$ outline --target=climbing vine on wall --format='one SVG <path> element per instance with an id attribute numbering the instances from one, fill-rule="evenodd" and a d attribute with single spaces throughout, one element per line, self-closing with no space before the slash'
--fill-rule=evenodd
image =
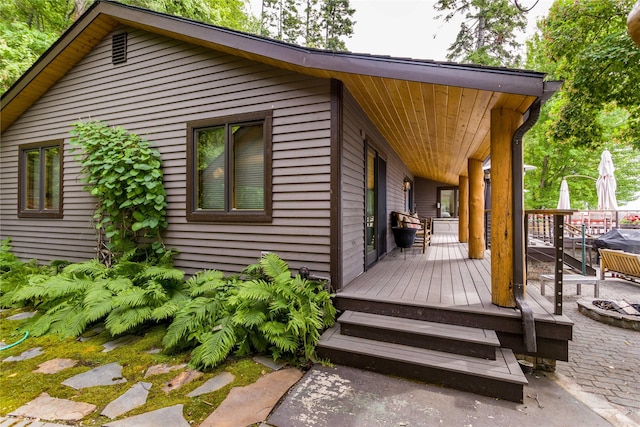
<path id="1" fill-rule="evenodd" d="M 111 127 L 97 120 L 73 124 L 71 144 L 75 147 L 71 151 L 80 150 L 76 158 L 82 166 L 83 180 L 86 184 L 84 189 L 98 200 L 93 217 L 98 239 L 98 258 L 109 267 L 113 259 L 133 249 L 145 249 L 147 255 L 164 253 L 165 249 L 159 233 L 167 227 L 166 214 L 167 203 L 159 152 L 151 148 L 148 142 L 120 127 Z"/>

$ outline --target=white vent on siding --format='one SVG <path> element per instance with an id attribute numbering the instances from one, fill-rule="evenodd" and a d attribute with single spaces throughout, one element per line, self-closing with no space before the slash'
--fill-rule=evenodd
<path id="1" fill-rule="evenodd" d="M 114 34 L 112 38 L 112 63 L 115 64 L 125 63 L 127 60 L 127 34 L 125 31 L 124 33 Z"/>

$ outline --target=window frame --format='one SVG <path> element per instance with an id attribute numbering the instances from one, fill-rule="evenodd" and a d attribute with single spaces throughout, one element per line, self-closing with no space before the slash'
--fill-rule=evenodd
<path id="1" fill-rule="evenodd" d="M 448 186 L 444 187 L 437 187 L 437 218 L 459 218 L 459 209 L 460 205 L 459 196 L 459 187 L 453 186 Z M 442 217 L 442 213 L 444 206 L 442 202 L 442 193 L 445 191 L 453 191 L 454 203 L 454 212 L 450 212 L 451 217 Z"/>
<path id="2" fill-rule="evenodd" d="M 186 217 L 188 221 L 213 222 L 270 222 L 272 218 L 272 121 L 273 111 L 269 110 L 194 121 L 187 123 L 187 178 L 186 201 Z M 198 195 L 197 184 L 197 154 L 195 132 L 200 129 L 211 127 L 240 125 L 253 122 L 263 122 L 264 146 L 264 209 L 259 211 L 245 210 L 234 210 L 225 204 L 224 211 L 197 210 L 197 199 Z M 225 200 L 231 200 L 233 188 L 231 184 L 233 167 L 225 167 Z M 231 153 L 231 143 L 226 132 L 225 137 L 225 162 L 229 165 Z"/>
<path id="3" fill-rule="evenodd" d="M 18 217 L 23 218 L 63 218 L 63 213 L 64 185 L 63 181 L 64 157 L 64 144 L 62 139 L 18 145 L 19 154 L 18 169 Z M 44 199 L 45 185 L 43 185 L 44 177 L 43 170 L 44 166 L 42 160 L 43 149 L 57 147 L 59 151 L 59 200 L 57 209 L 45 209 L 41 207 L 37 209 L 25 209 L 26 199 L 27 201 L 26 193 L 27 189 L 26 184 L 26 152 L 36 149 L 40 149 L 40 160 L 39 164 L 40 170 L 40 190 L 39 199 L 42 205 Z"/>

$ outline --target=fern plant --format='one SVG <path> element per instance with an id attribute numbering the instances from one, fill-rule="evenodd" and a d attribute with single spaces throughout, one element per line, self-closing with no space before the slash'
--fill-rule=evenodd
<path id="1" fill-rule="evenodd" d="M 104 319 L 106 328 L 113 336 L 131 331 L 145 323 L 155 323 L 165 321 L 173 316 L 186 297 L 183 272 L 172 267 L 168 253 L 166 253 L 162 264 L 139 263 L 128 260 L 135 251 L 124 255 L 122 260 L 109 268 L 96 259 L 82 263 L 70 264 L 59 275 L 49 276 L 41 274 L 31 276 L 28 284 L 15 292 L 12 299 L 12 303 L 32 303 L 41 314 L 28 323 L 27 327 L 32 335 L 37 336 L 49 333 L 55 333 L 64 336 L 79 336 L 90 326 Z"/>
<path id="2" fill-rule="evenodd" d="M 169 326 L 163 340 L 163 344 L 167 350 L 172 351 L 189 348 L 193 348 L 191 364 L 195 366 L 202 367 L 214 366 L 220 361 L 224 360 L 237 344 L 238 338 L 243 335 L 243 331 L 237 328 L 230 322 L 231 316 L 228 304 L 229 297 L 235 293 L 238 283 L 237 278 L 225 278 L 221 272 L 213 270 L 198 272 L 185 283 L 189 289 L 190 299 L 182 306 Z"/>
<path id="3" fill-rule="evenodd" d="M 65 266 L 69 263 L 65 261 L 54 261 L 49 265 L 39 265 L 36 260 L 32 260 L 24 262 L 11 252 L 11 239 L 8 238 L 0 242 L 0 307 L 4 308 L 25 306 L 26 302 L 21 302 L 13 301 L 15 294 L 22 288 L 28 285 L 30 277 L 34 275 L 39 275 L 47 277 L 57 274 Z"/>
<path id="4" fill-rule="evenodd" d="M 240 285 L 237 294 L 230 299 L 230 305 L 234 307 L 233 322 L 247 330 L 252 344 L 256 342 L 264 343 L 274 359 L 287 356 L 307 360 L 313 360 L 315 356 L 315 347 L 323 330 L 335 322 L 335 308 L 332 303 L 331 296 L 325 289 L 323 283 L 302 278 L 298 275 L 293 278 L 286 263 L 273 253 L 260 258 L 258 265 L 249 269 L 257 277 Z"/>
<path id="5" fill-rule="evenodd" d="M 295 359 L 314 360 L 315 347 L 323 329 L 333 324 L 335 317 L 335 309 L 331 301 L 331 296 L 320 283 L 303 279 L 299 276 L 292 278 L 288 265 L 275 254 L 271 253 L 260 259 L 258 263 L 247 267 L 245 273 L 249 280 L 241 281 L 236 278 L 225 279 L 220 272 L 205 272 L 192 277 L 187 283 L 191 290 L 191 299 L 177 313 L 164 338 L 163 344 L 169 350 L 193 347 L 191 363 L 196 368 L 212 367 L 225 360 L 231 353 L 240 356 L 256 352 L 269 352 L 274 358 L 285 357 Z"/>

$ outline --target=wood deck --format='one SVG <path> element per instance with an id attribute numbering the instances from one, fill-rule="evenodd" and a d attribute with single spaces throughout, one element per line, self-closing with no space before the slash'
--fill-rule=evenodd
<path id="1" fill-rule="evenodd" d="M 409 248 L 405 254 L 396 249 L 367 271 L 346 286 L 339 295 L 343 297 L 364 297 L 368 299 L 391 301 L 402 303 L 489 313 L 507 316 L 521 316 L 516 309 L 498 307 L 491 302 L 491 267 L 490 252 L 486 250 L 484 259 L 480 260 L 468 259 L 467 245 L 457 241 L 456 235 L 450 234 L 432 235 L 432 243 L 424 255 L 416 248 Z M 567 317 L 554 315 L 554 306 L 534 288 L 528 288 L 527 293 L 527 302 L 531 306 L 537 320 L 541 318 L 554 323 L 573 324 Z"/>
<path id="2" fill-rule="evenodd" d="M 435 234 L 425 255 L 417 248 L 410 248 L 406 254 L 396 249 L 345 287 L 335 298 L 336 306 L 339 310 L 349 310 L 412 319 L 494 330 L 498 335 L 502 346 L 512 349 L 515 353 L 528 353 L 524 345 L 521 312 L 514 308 L 498 307 L 491 302 L 491 254 L 487 251 L 483 260 L 468 259 L 467 245 L 458 242 L 454 234 Z M 540 294 L 536 287 L 527 289 L 526 300 L 534 315 L 536 339 L 538 350 L 535 356 L 559 360 L 568 360 L 568 341 L 572 339 L 572 321 L 564 315 L 554 315 L 554 305 Z"/>
<path id="3" fill-rule="evenodd" d="M 324 332 L 317 346 L 318 356 L 337 363 L 415 379 L 517 402 L 523 401 L 523 385 L 527 383 L 514 354 L 525 354 L 546 359 L 568 360 L 568 341 L 572 336 L 572 321 L 566 317 L 554 315 L 554 306 L 534 289 L 528 291 L 527 300 L 534 314 L 536 350 L 530 353 L 525 343 L 521 313 L 518 309 L 498 307 L 491 302 L 491 264 L 489 251 L 483 260 L 468 259 L 467 245 L 459 243 L 454 235 L 434 234 L 426 253 L 422 255 L 422 248 L 411 248 L 405 254 L 396 249 L 336 294 L 334 301 L 341 313 L 336 326 Z"/>

